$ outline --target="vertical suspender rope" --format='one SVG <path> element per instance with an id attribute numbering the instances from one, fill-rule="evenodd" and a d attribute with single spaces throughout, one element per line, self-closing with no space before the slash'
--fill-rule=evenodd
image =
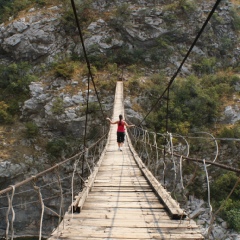
<path id="1" fill-rule="evenodd" d="M 6 225 L 7 223 L 6 229 L 6 233 L 5 234 L 6 240 L 8 240 L 9 228 L 9 213 L 11 208 L 10 203 L 10 199 L 9 194 L 7 191 L 8 205 L 8 209 L 6 215 Z"/>
<path id="2" fill-rule="evenodd" d="M 158 150 L 157 139 L 157 135 L 158 134 L 154 133 L 154 144 L 156 152 L 156 156 L 155 167 L 155 175 L 157 178 L 158 161 L 159 163 L 158 154 Z"/>
<path id="3" fill-rule="evenodd" d="M 12 194 L 10 198 L 8 193 L 7 192 L 8 204 L 8 208 L 6 216 L 6 221 L 7 225 L 6 230 L 6 239 L 8 240 L 9 228 L 9 224 L 11 228 L 11 240 L 13 240 L 14 233 L 13 224 L 13 223 L 15 219 L 15 212 L 13 208 L 12 201 L 13 203 L 13 199 L 15 192 L 15 186 L 12 186 L 11 184 L 12 190 Z M 11 222 L 11 226 L 9 223 L 9 215 L 10 211 L 12 212 Z"/>
<path id="4" fill-rule="evenodd" d="M 172 134 L 171 133 L 169 134 L 170 138 L 170 145 L 171 157 L 173 162 L 174 176 L 174 190 L 175 192 L 176 184 L 176 179 L 177 175 L 176 168 L 176 164 L 174 158 L 173 151 L 173 147 Z"/>
<path id="5" fill-rule="evenodd" d="M 182 155 L 180 158 L 180 176 L 181 186 L 184 191 L 183 177 L 182 174 Z"/>
<path id="6" fill-rule="evenodd" d="M 39 235 L 39 240 L 43 239 L 42 238 L 42 229 L 43 219 L 45 207 L 42 197 L 41 190 L 40 192 L 40 187 L 36 186 L 35 182 L 35 178 L 34 181 L 34 186 L 33 186 L 35 191 L 38 193 L 39 200 L 41 205 L 41 216 L 40 220 Z"/>
<path id="7" fill-rule="evenodd" d="M 56 173 L 58 181 L 58 183 L 60 191 L 60 202 L 59 213 L 59 217 L 57 231 L 57 240 L 59 237 L 59 227 L 62 219 L 63 207 L 63 192 L 62 187 L 61 180 L 59 172 L 59 165 L 56 172 Z M 63 230 L 64 228 L 64 217 L 62 222 Z"/>
<path id="8" fill-rule="evenodd" d="M 212 208 L 210 200 L 210 187 L 208 174 L 207 167 L 205 161 L 205 159 L 203 159 L 204 168 L 206 175 L 207 182 L 208 192 L 208 202 L 210 210 L 210 216 L 212 216 Z"/>
<path id="9" fill-rule="evenodd" d="M 12 187 L 13 191 L 12 189 L 11 204 L 12 217 L 11 222 L 11 240 L 13 240 L 14 234 L 13 221 L 14 223 L 15 217 L 15 212 L 12 205 L 13 199 L 15 192 L 15 188 L 13 185 Z"/>
<path id="10" fill-rule="evenodd" d="M 72 196 L 72 202 L 73 204 L 74 196 L 74 179 L 75 173 L 77 170 L 77 166 L 79 161 L 81 157 L 81 156 L 80 154 L 79 159 L 75 160 L 74 165 L 74 167 L 73 171 L 71 184 Z M 75 209 L 74 210 L 72 206 L 71 208 L 71 212 L 72 216 L 73 219 L 73 213 Z M 83 181 L 81 178 L 81 185 Z"/>
<path id="11" fill-rule="evenodd" d="M 165 129 L 167 133 L 168 131 L 168 123 L 169 117 L 168 119 L 169 105 L 169 89 L 168 87 L 167 96 L 167 101 L 166 116 L 166 122 Z M 164 164 L 165 166 L 166 158 L 166 144 L 167 142 L 165 137 L 164 150 Z M 164 188 L 165 186 L 165 169 L 164 171 Z"/>
<path id="12" fill-rule="evenodd" d="M 87 106 L 85 114 L 85 124 L 84 139 L 84 150 L 88 149 L 87 148 L 87 127 L 88 119 L 89 103 L 89 98 L 90 84 L 89 77 L 90 77 L 88 73 L 88 84 L 87 99 Z M 82 166 L 82 175 L 84 174 L 84 170 L 85 158 L 85 154 L 83 155 Z M 83 181 L 81 181 L 81 186 L 83 186 Z"/>

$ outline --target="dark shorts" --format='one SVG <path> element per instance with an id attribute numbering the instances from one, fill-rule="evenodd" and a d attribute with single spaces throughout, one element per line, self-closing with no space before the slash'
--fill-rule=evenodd
<path id="1" fill-rule="evenodd" d="M 117 132 L 117 142 L 119 143 L 123 143 L 124 141 L 125 136 L 125 132 Z"/>

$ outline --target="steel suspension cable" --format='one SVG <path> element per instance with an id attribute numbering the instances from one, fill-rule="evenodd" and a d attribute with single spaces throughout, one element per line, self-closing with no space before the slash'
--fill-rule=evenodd
<path id="1" fill-rule="evenodd" d="M 94 80 L 93 74 L 92 73 L 90 63 L 87 54 L 86 49 L 84 43 L 83 37 L 77 14 L 77 12 L 74 0 L 71 0 L 72 7 L 75 18 L 75 19 L 79 34 L 82 46 L 85 60 L 86 60 L 88 70 L 89 74 L 90 77 L 93 84 L 94 88 L 98 101 L 102 114 L 102 115 L 105 120 L 105 115 L 103 111 L 101 102 L 98 94 Z"/>
<path id="2" fill-rule="evenodd" d="M 188 51 L 181 63 L 180 65 L 170 80 L 168 84 L 168 85 L 160 96 L 146 115 L 142 120 L 140 123 L 141 125 L 143 122 L 155 108 L 159 102 L 163 97 L 168 90 L 169 92 L 169 89 L 177 76 L 181 70 L 182 67 L 189 56 L 193 48 L 196 44 L 198 40 L 203 32 L 213 14 L 221 1 L 222 0 L 217 0 L 211 11 L 208 16 L 202 27 L 196 37 L 194 41 Z"/>

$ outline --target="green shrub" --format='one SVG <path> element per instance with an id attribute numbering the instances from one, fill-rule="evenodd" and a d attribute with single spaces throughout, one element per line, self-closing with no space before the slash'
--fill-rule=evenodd
<path id="1" fill-rule="evenodd" d="M 207 74 L 211 74 L 215 72 L 216 58 L 214 57 L 210 58 L 203 58 L 197 63 L 193 63 L 192 65 L 193 69 L 197 72 L 195 73 L 202 75 Z"/>
<path id="2" fill-rule="evenodd" d="M 195 0 L 180 0 L 179 3 L 179 7 L 183 9 L 185 11 L 183 12 L 190 13 L 191 13 L 196 10 L 197 6 Z"/>
<path id="3" fill-rule="evenodd" d="M 36 81 L 36 77 L 30 73 L 31 66 L 26 62 L 22 62 L 18 63 L 14 63 L 8 66 L 0 65 L 0 88 L 5 89 L 7 92 L 12 93 L 28 93 L 29 91 L 29 84 L 34 81 Z"/>
<path id="4" fill-rule="evenodd" d="M 240 12 L 239 8 L 232 8 L 231 11 L 232 19 L 232 23 L 235 30 L 238 31 L 240 30 Z"/>
<path id="5" fill-rule="evenodd" d="M 67 149 L 67 145 L 65 141 L 62 139 L 55 139 L 57 140 L 53 140 L 47 143 L 46 150 L 49 155 L 53 157 L 58 158 L 62 156 L 63 152 Z"/>
<path id="6" fill-rule="evenodd" d="M 31 122 L 27 122 L 25 125 L 26 129 L 25 134 L 26 132 L 26 137 L 31 138 L 36 137 L 39 133 L 39 129 L 37 125 L 35 124 L 37 123 Z"/>
<path id="7" fill-rule="evenodd" d="M 76 23 L 75 17 L 73 13 L 72 9 L 69 5 L 65 10 L 61 16 L 60 20 L 61 20 L 62 25 L 64 29 L 67 33 L 73 33 L 76 29 L 77 28 Z"/>
<path id="8" fill-rule="evenodd" d="M 229 227 L 237 231 L 238 232 L 240 232 L 240 208 L 236 209 L 230 209 L 230 210 L 226 212 L 227 217 L 227 221 L 229 225 Z"/>
<path id="9" fill-rule="evenodd" d="M 141 87 L 140 83 L 138 79 L 132 79 L 132 80 L 128 82 L 128 90 L 129 90 L 131 95 L 138 94 L 139 94 L 140 91 L 141 93 Z"/>
<path id="10" fill-rule="evenodd" d="M 232 138 L 236 138 L 236 139 L 240 138 L 240 122 L 236 122 L 234 126 L 230 128 L 226 128 L 226 127 L 221 131 L 219 135 L 220 135 L 220 137 Z"/>
<path id="11" fill-rule="evenodd" d="M 80 1 L 76 1 L 75 4 L 78 16 L 78 20 L 80 24 L 81 27 L 84 28 L 87 26 L 96 19 L 97 15 L 94 11 L 92 7 L 92 0 L 84 0 Z M 65 1 L 64 4 L 64 11 L 62 16 L 61 19 L 62 24 L 65 31 L 71 34 L 74 34 L 75 29 L 77 28 L 75 16 L 74 16 L 72 8 L 70 1 Z"/>
<path id="12" fill-rule="evenodd" d="M 118 6 L 115 13 L 116 14 L 115 17 L 119 19 L 121 19 L 122 22 L 126 22 L 129 18 L 131 13 L 130 7 L 129 9 L 129 4 L 126 3 L 122 3 L 124 4 Z"/>
<path id="13" fill-rule="evenodd" d="M 219 138 L 222 138 L 221 143 L 227 144 L 232 150 L 233 155 L 235 151 L 234 150 L 238 151 L 239 146 L 239 142 L 238 141 L 228 140 L 228 138 L 232 138 L 239 139 L 240 137 L 240 121 L 239 123 L 235 123 L 233 127 L 229 128 L 225 127 L 222 129 L 218 135 Z M 224 140 L 225 139 L 227 140 Z"/>
<path id="14" fill-rule="evenodd" d="M 83 69 L 82 74 L 88 76 L 89 72 L 88 66 L 86 64 Z M 90 68 L 92 75 L 95 75 L 97 72 L 97 68 L 94 66 L 90 66 Z"/>
<path id="15" fill-rule="evenodd" d="M 8 113 L 8 109 L 9 107 L 4 101 L 0 101 L 0 123 L 9 123 L 13 122 L 13 120 L 12 116 Z"/>
<path id="16" fill-rule="evenodd" d="M 221 39 L 220 45 L 219 48 L 221 54 L 224 55 L 229 54 L 227 53 L 235 48 L 235 44 L 233 39 L 229 38 L 229 36 L 223 36 Z"/>
<path id="17" fill-rule="evenodd" d="M 42 7 L 47 4 L 52 4 L 52 1 L 48 0 L 10 0 L 12 1 L 6 0 L 0 0 L 0 22 L 2 22 L 7 21 L 10 16 L 16 17 L 19 12 L 26 9 L 36 5 Z"/>
<path id="18" fill-rule="evenodd" d="M 112 74 L 116 74 L 118 70 L 118 67 L 116 63 L 111 64 L 110 62 L 107 66 L 107 70 Z"/>
<path id="19" fill-rule="evenodd" d="M 108 61 L 105 54 L 101 53 L 96 53 L 96 52 L 94 53 L 89 55 L 88 57 L 89 61 L 93 67 L 90 68 L 95 68 L 94 70 L 92 69 L 94 71 L 94 75 L 96 73 L 96 69 L 102 69 L 106 65 Z"/>
<path id="20" fill-rule="evenodd" d="M 213 184 L 211 188 L 212 197 L 214 200 L 219 202 L 225 199 L 227 199 L 226 198 L 232 189 L 236 182 L 238 178 L 235 173 L 231 172 L 227 172 L 229 173 L 222 174 Z M 232 201 L 239 201 L 240 188 L 240 184 L 235 190 L 231 197 Z"/>
<path id="21" fill-rule="evenodd" d="M 215 12 L 216 13 L 213 13 L 212 17 L 212 21 L 216 22 L 218 24 L 223 24 L 224 20 L 221 16 L 217 15 L 219 14 Z"/>
<path id="22" fill-rule="evenodd" d="M 98 103 L 94 102 L 90 102 L 88 106 L 88 110 L 88 114 L 96 114 L 100 109 L 100 107 Z M 84 112 L 86 112 L 87 110 L 87 106 L 84 106 L 81 111 Z"/>
<path id="23" fill-rule="evenodd" d="M 63 114 L 65 109 L 64 106 L 63 99 L 59 97 L 54 100 L 56 101 L 53 101 L 53 103 L 52 110 L 51 108 L 53 114 L 59 115 Z"/>
<path id="24" fill-rule="evenodd" d="M 54 66 L 55 73 L 57 77 L 64 77 L 65 79 L 69 79 L 73 76 L 74 72 L 74 62 L 70 62 L 72 61 L 69 62 L 59 63 Z"/>

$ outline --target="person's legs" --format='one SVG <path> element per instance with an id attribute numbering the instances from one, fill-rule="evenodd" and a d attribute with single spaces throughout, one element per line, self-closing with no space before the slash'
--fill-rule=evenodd
<path id="1" fill-rule="evenodd" d="M 117 140 L 118 146 L 118 150 L 121 150 L 121 132 L 117 132 Z"/>
<path id="2" fill-rule="evenodd" d="M 123 132 L 121 132 L 120 137 L 120 149 L 122 152 L 122 148 L 124 141 L 125 133 Z"/>

